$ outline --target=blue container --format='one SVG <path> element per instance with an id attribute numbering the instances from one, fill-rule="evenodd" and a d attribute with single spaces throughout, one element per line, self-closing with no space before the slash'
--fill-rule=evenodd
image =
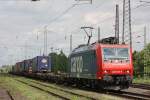
<path id="1" fill-rule="evenodd" d="M 51 71 L 51 61 L 50 57 L 46 56 L 38 56 L 34 58 L 33 57 L 33 61 L 32 59 L 33 63 L 32 68 L 32 72 L 47 72 Z"/>
<path id="2" fill-rule="evenodd" d="M 24 62 L 25 72 L 29 72 L 30 63 L 30 59 L 26 60 L 24 60 Z"/>

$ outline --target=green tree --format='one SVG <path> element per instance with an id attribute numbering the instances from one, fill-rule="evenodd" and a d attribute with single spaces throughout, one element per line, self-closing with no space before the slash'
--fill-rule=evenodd
<path id="1" fill-rule="evenodd" d="M 144 49 L 143 51 L 142 49 L 143 56 L 143 60 L 144 66 L 146 69 L 146 73 L 150 73 L 150 44 L 148 44 Z"/>
<path id="2" fill-rule="evenodd" d="M 58 56 L 59 64 L 59 70 L 63 72 L 66 72 L 67 71 L 68 63 L 68 59 L 64 53 L 63 52 L 62 50 Z"/>
<path id="3" fill-rule="evenodd" d="M 147 72 L 150 73 L 150 44 L 148 44 L 144 49 L 139 52 L 135 51 L 133 53 L 133 59 L 134 69 L 135 75 L 142 76 L 143 76 L 144 72 L 144 67 L 146 67 Z"/>
<path id="4" fill-rule="evenodd" d="M 11 71 L 12 70 L 12 66 L 8 65 L 3 65 L 0 70 L 2 73 L 7 73 Z"/>
<path id="5" fill-rule="evenodd" d="M 58 60 L 57 55 L 58 57 L 57 53 L 50 53 L 49 55 L 51 59 L 51 70 L 54 72 L 56 72 L 58 68 L 57 69 L 58 64 Z"/>
<path id="6" fill-rule="evenodd" d="M 66 55 L 64 54 L 62 50 L 61 50 L 59 54 L 55 53 L 50 53 L 49 55 L 51 59 L 52 67 L 52 71 L 56 73 L 59 72 L 66 72 L 68 65 L 68 59 Z"/>

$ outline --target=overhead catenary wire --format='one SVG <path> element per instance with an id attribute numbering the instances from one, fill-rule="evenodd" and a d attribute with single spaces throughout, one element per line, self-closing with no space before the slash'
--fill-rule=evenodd
<path id="1" fill-rule="evenodd" d="M 64 11 L 59 15 L 58 16 L 51 20 L 50 20 L 49 24 L 44 26 L 44 30 L 45 28 L 44 33 L 44 50 L 43 55 L 47 55 L 47 29 L 48 25 L 50 24 L 56 21 L 68 12 L 77 5 L 78 2 L 72 5 Z"/>
<path id="2" fill-rule="evenodd" d="M 79 5 L 81 4 L 77 4 L 80 2 L 78 0 L 77 3 L 73 4 L 59 15 L 53 19 L 49 21 L 49 24 L 44 26 L 47 26 L 52 23 L 56 21 L 60 18 L 67 13 L 73 8 L 77 5 Z M 76 33 L 77 30 L 77 33 L 79 29 L 76 29 L 70 33 Z"/>
<path id="3" fill-rule="evenodd" d="M 68 12 L 77 5 L 75 4 L 74 4 L 68 8 L 59 15 L 53 19 L 49 21 L 49 25 L 50 24 L 54 22 L 60 18 Z"/>
<path id="4" fill-rule="evenodd" d="M 58 16 L 50 21 L 49 24 L 50 24 L 62 17 L 64 15 L 77 5 L 79 5 L 81 4 L 78 4 L 79 0 L 77 3 L 72 5 L 72 6 L 68 8 Z M 44 26 L 49 26 L 47 25 L 46 25 Z M 93 0 L 91 0 L 91 1 L 92 1 Z M 86 4 L 87 4 L 87 3 L 86 2 Z M 66 37 L 66 36 L 65 35 L 65 37 Z M 47 46 L 46 45 L 46 47 L 47 47 Z"/>
<path id="5" fill-rule="evenodd" d="M 140 0 L 140 2 L 149 3 L 150 3 L 150 1 L 146 1 Z"/>
<path id="6" fill-rule="evenodd" d="M 82 5 L 77 3 L 81 2 L 79 1 L 81 0 L 76 0 L 78 1 L 74 4 L 73 4 L 69 7 L 56 17 L 54 19 L 50 20 L 48 25 L 47 26 L 52 23 L 56 21 L 60 18 L 62 17 L 72 9 L 76 6 L 78 5 Z M 85 4 L 90 4 L 88 3 L 82 3 Z M 92 0 L 91 1 L 92 3 Z"/>
<path id="7" fill-rule="evenodd" d="M 116 17 L 115 16 L 111 16 L 111 17 L 106 18 L 103 20 L 99 21 L 95 24 L 91 24 L 91 26 L 95 26 L 101 23 L 103 23 L 112 19 Z M 141 4 L 136 6 L 132 8 L 131 9 L 131 10 L 135 10 L 140 7 L 145 6 L 145 2 L 144 4 Z M 120 16 L 124 13 L 120 13 L 119 16 Z"/>
<path id="8" fill-rule="evenodd" d="M 49 22 L 52 22 L 58 20 L 59 18 L 65 14 L 75 6 L 75 4 L 72 5 L 72 6 L 68 8 L 62 13 L 54 19 Z M 81 31 L 79 29 L 75 29 L 75 30 L 70 33 L 74 33 Z M 101 21 L 99 22 L 103 22 L 108 21 L 109 18 L 107 18 Z M 144 4 L 140 5 L 139 5 L 136 7 L 134 8 L 137 8 L 143 5 Z M 113 18 L 113 17 L 112 16 L 112 18 Z M 97 24 L 98 24 L 98 23 L 97 22 Z M 96 25 L 96 24 L 95 23 L 95 25 Z M 78 30 L 79 30 L 80 31 L 78 31 Z"/>
<path id="9" fill-rule="evenodd" d="M 73 5 L 68 8 L 55 18 L 51 20 L 50 19 L 50 23 L 52 23 L 56 21 L 68 12 L 73 8 L 74 8 L 75 5 Z M 80 31 L 81 30 L 77 29 L 73 31 L 74 35 L 75 33 Z M 108 20 L 107 18 L 106 20 L 102 21 L 104 22 Z M 60 39 L 56 39 L 56 41 L 58 40 Z M 63 36 L 62 39 L 64 38 Z M 140 7 L 140 6 L 139 5 L 139 7 Z M 138 7 L 137 6 L 137 8 L 138 8 Z M 71 33 L 72 33 L 72 32 L 71 31 Z"/>

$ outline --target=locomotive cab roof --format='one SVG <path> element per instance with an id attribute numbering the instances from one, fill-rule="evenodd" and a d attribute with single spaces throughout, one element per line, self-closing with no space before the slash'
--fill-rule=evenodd
<path id="1" fill-rule="evenodd" d="M 99 45 L 102 47 L 115 47 L 113 46 L 117 47 L 115 46 L 120 47 L 129 47 L 129 45 L 125 44 L 117 44 L 116 40 L 117 42 L 117 38 L 113 37 L 107 37 L 109 38 L 105 38 L 101 40 L 88 45 L 86 44 L 82 44 L 80 45 L 71 52 L 71 54 L 78 53 L 85 51 L 93 50 L 96 49 L 96 46 Z"/>

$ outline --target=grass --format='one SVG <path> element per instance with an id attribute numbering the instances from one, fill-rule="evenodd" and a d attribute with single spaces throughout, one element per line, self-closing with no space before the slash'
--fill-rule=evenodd
<path id="1" fill-rule="evenodd" d="M 146 77 L 146 78 L 141 77 L 139 78 L 135 78 L 133 79 L 133 83 L 141 83 L 146 84 L 150 84 L 150 77 Z"/>
<path id="2" fill-rule="evenodd" d="M 26 79 L 26 80 L 34 83 L 35 82 L 46 85 L 47 86 L 52 87 L 58 89 L 63 89 L 63 90 L 72 92 L 77 94 L 81 94 L 85 96 L 95 97 L 96 96 L 98 100 L 100 99 L 101 100 L 120 100 L 121 99 L 122 100 L 122 98 L 117 97 L 104 94 L 95 93 L 91 92 L 83 91 L 85 90 L 80 90 L 73 88 L 67 87 L 66 89 L 66 87 L 54 84 L 50 84 L 45 82 L 37 81 L 38 80 L 29 79 L 21 77 L 22 79 Z M 66 94 L 62 92 L 57 92 L 60 94 L 66 95 L 72 99 L 70 100 L 83 100 L 86 98 L 82 99 L 84 98 L 80 98 L 76 96 L 72 96 L 72 97 L 68 95 L 70 94 Z M 54 91 L 52 92 L 56 91 L 50 88 L 46 87 L 45 89 L 50 91 Z M 37 84 L 36 86 L 38 86 Z M 41 88 L 41 85 L 40 86 Z"/>
<path id="3" fill-rule="evenodd" d="M 26 80 L 26 83 L 28 83 L 34 86 L 38 87 L 44 90 L 57 94 L 57 95 L 65 96 L 66 97 L 67 94 L 67 98 L 71 99 L 71 100 L 78 100 L 81 98 L 75 96 L 75 95 L 71 95 L 67 93 L 62 91 L 58 91 L 57 89 L 53 89 L 53 88 L 46 87 L 38 84 L 34 83 L 26 79 L 23 80 Z M 19 78 L 19 80 L 22 80 L 22 78 Z M 85 98 L 81 100 L 85 100 Z M 25 81 L 24 81 L 25 82 Z"/>
<path id="4" fill-rule="evenodd" d="M 35 85 L 33 86 L 37 86 L 45 90 L 53 92 L 58 94 L 67 96 L 68 97 L 72 99 L 70 100 L 84 100 L 82 99 L 86 100 L 85 99 L 84 97 L 83 99 L 76 96 L 70 95 L 68 92 L 68 94 L 63 92 L 56 89 L 51 88 L 42 86 L 38 84 L 33 83 L 30 81 L 34 81 L 39 82 L 43 84 L 47 84 L 46 85 L 54 87 L 59 88 L 66 90 L 71 91 L 75 93 L 84 95 L 88 96 L 87 95 L 95 97 L 95 95 L 98 99 L 103 100 L 122 100 L 122 98 L 117 97 L 104 94 L 95 93 L 91 92 L 83 91 L 85 90 L 80 90 L 76 89 L 68 88 L 54 84 L 45 83 L 35 80 L 27 78 L 15 76 L 3 74 L 1 75 L 0 73 L 0 87 L 3 87 L 9 90 L 13 96 L 14 97 L 16 96 L 15 100 L 57 100 L 59 98 L 57 98 L 46 93 L 31 87 L 15 80 L 16 79 L 18 79 L 30 84 Z M 18 93 L 20 97 L 21 98 L 17 99 Z"/>
<path id="5" fill-rule="evenodd" d="M 15 96 L 15 100 L 17 100 L 18 97 L 19 95 L 21 99 L 22 100 L 56 100 L 59 98 L 56 98 L 44 92 L 40 91 L 36 89 L 21 83 L 15 80 L 11 77 L 7 75 L 0 75 L 0 86 L 4 88 L 5 88 L 10 91 L 10 92 L 13 96 L 14 98 Z M 21 100 L 19 99 L 18 99 L 19 100 Z"/>

